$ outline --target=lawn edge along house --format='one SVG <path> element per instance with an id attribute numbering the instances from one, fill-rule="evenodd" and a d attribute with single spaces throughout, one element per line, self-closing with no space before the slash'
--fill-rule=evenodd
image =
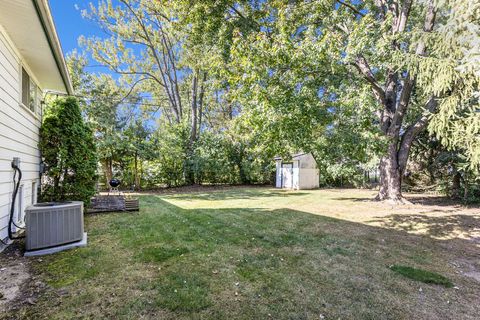
<path id="1" fill-rule="evenodd" d="M 43 111 L 43 100 L 47 92 L 54 92 L 72 94 L 72 86 L 47 0 L 0 0 L 0 7 L 0 241 L 0 251 L 9 243 L 8 234 L 9 217 L 12 206 L 13 182 L 15 171 L 12 165 L 16 163 L 22 172 L 22 178 L 13 207 L 13 231 L 17 233 L 24 224 L 24 208 L 37 202 L 37 192 L 40 182 L 40 172 L 41 156 L 38 148 L 39 134 Z"/>

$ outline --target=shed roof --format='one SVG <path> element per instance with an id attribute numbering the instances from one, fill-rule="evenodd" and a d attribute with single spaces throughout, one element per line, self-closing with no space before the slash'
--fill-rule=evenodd
<path id="1" fill-rule="evenodd" d="M 293 154 L 291 157 L 292 160 L 296 160 L 296 159 L 306 155 L 311 155 L 315 160 L 315 158 L 311 152 L 300 152 Z M 275 155 L 274 160 L 282 160 L 284 159 L 280 156 L 276 156 Z"/>
<path id="2" fill-rule="evenodd" d="M 292 158 L 298 158 L 305 155 L 309 154 L 310 153 L 300 152 L 302 153 L 297 153 L 293 155 L 292 154 Z"/>

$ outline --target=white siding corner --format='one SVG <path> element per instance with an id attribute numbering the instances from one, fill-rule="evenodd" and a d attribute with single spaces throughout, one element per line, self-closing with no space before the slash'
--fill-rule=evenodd
<path id="1" fill-rule="evenodd" d="M 17 221 L 21 223 L 24 216 L 23 210 L 36 199 L 36 190 L 32 190 L 35 182 L 39 185 L 39 173 L 40 153 L 38 148 L 40 120 L 36 115 L 21 105 L 21 78 L 20 73 L 22 62 L 17 50 L 12 47 L 12 42 L 0 27 L 0 240 L 8 237 L 8 219 L 12 201 L 13 183 L 13 170 L 10 163 L 14 157 L 20 158 L 20 167 L 23 175 L 21 183 L 22 187 L 21 198 L 16 200 L 17 204 L 21 202 L 22 212 L 16 212 Z"/>

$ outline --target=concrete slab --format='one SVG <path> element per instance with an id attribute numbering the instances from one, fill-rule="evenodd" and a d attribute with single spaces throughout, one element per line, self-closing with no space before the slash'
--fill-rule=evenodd
<path id="1" fill-rule="evenodd" d="M 85 247 L 87 244 L 87 233 L 85 232 L 83 236 L 82 240 L 64 245 L 50 248 L 43 249 L 31 251 L 25 251 L 24 256 L 28 257 L 46 255 L 55 253 L 70 249 L 81 247 Z"/>

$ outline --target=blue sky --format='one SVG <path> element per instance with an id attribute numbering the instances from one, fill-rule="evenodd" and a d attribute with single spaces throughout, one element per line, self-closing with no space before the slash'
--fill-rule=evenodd
<path id="1" fill-rule="evenodd" d="M 65 55 L 66 54 L 78 47 L 77 42 L 78 37 L 83 34 L 98 34 L 99 30 L 93 23 L 82 18 L 79 10 L 75 9 L 76 5 L 80 8 L 85 8 L 88 3 L 87 1 L 71 0 L 50 0 L 49 2 L 56 27 L 62 46 Z"/>
<path id="2" fill-rule="evenodd" d="M 97 5 L 99 0 L 49 0 L 50 7 L 56 28 L 62 47 L 63 52 L 65 56 L 70 52 L 75 49 L 82 53 L 83 49 L 78 44 L 78 38 L 82 35 L 88 37 L 95 36 L 104 37 L 105 33 L 93 22 L 81 17 L 81 9 L 87 9 L 90 3 Z M 89 67 L 87 71 L 96 73 L 100 72 L 110 74 L 116 79 L 116 74 L 115 74 L 107 68 L 99 66 L 93 59 L 90 59 L 90 63 L 93 67 Z M 148 121 L 147 125 L 153 125 L 155 121 Z"/>
<path id="3" fill-rule="evenodd" d="M 81 53 L 82 49 L 78 45 L 78 39 L 80 35 L 91 36 L 98 36 L 103 37 L 104 33 L 95 23 L 81 17 L 81 10 L 87 8 L 90 2 L 96 3 L 96 1 L 76 0 L 49 0 L 50 6 L 57 31 L 62 46 L 63 52 L 65 56 L 74 49 L 77 48 Z M 107 68 L 99 67 L 89 68 L 90 72 L 100 71 L 103 72 L 110 73 Z M 93 61 L 92 64 L 96 64 Z"/>

